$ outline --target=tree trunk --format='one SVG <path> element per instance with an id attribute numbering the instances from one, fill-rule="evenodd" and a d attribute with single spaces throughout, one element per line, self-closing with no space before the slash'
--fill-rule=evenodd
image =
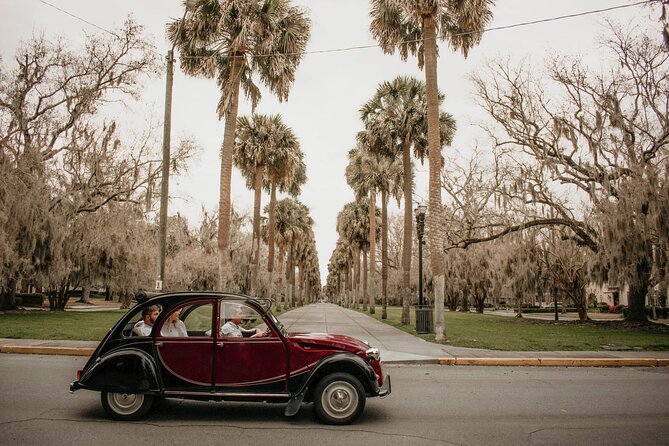
<path id="1" fill-rule="evenodd" d="M 579 320 L 582 321 L 590 320 L 589 316 L 588 315 L 587 310 L 583 305 L 579 305 L 577 308 L 579 316 Z"/>
<path id="2" fill-rule="evenodd" d="M 376 278 L 376 218 L 376 190 L 373 186 L 370 191 L 369 211 L 370 221 L 370 233 L 369 238 L 370 242 L 369 257 L 369 282 L 371 285 L 369 295 L 369 314 L 375 314 L 375 306 L 377 289 Z"/>
<path id="3" fill-rule="evenodd" d="M 367 250 L 363 247 L 362 251 L 363 259 L 362 273 L 363 277 L 362 279 L 363 285 L 363 311 L 367 312 L 368 308 L 368 279 L 367 266 L 368 268 L 367 261 Z"/>
<path id="4" fill-rule="evenodd" d="M 267 237 L 268 243 L 268 262 L 267 267 L 268 273 L 272 273 L 274 268 L 275 242 L 276 211 L 276 184 L 273 180 L 271 186 L 269 209 L 269 217 Z"/>
<path id="5" fill-rule="evenodd" d="M 647 318 L 645 310 L 645 300 L 648 288 L 635 283 L 629 285 L 628 297 L 629 296 L 628 302 L 629 304 L 625 320 L 635 322 L 647 322 Z"/>
<path id="6" fill-rule="evenodd" d="M 279 245 L 279 252 L 277 262 L 279 270 L 277 276 L 280 282 L 279 288 L 283 291 L 279 295 L 279 300 L 285 309 L 287 304 L 286 300 L 284 280 L 284 271 L 283 269 L 284 265 L 285 249 L 283 245 Z"/>
<path id="7" fill-rule="evenodd" d="M 256 295 L 258 287 L 259 265 L 260 237 L 260 219 L 261 199 L 263 172 L 264 169 L 262 165 L 258 165 L 255 169 L 254 200 L 254 213 L 253 220 L 252 243 L 251 268 L 251 295 Z"/>
<path id="8" fill-rule="evenodd" d="M 82 296 L 80 300 L 81 304 L 82 303 L 90 304 L 90 294 L 91 288 L 90 284 L 87 284 L 82 287 Z"/>
<path id="9" fill-rule="evenodd" d="M 344 308 L 348 308 L 349 293 L 350 275 L 350 268 L 348 264 L 346 265 L 345 274 L 344 295 Z"/>
<path id="10" fill-rule="evenodd" d="M 219 218 L 218 229 L 219 269 L 219 290 L 225 290 L 230 272 L 231 262 L 229 256 L 231 205 L 231 190 L 232 160 L 235 138 L 240 82 L 244 61 L 235 57 L 231 73 L 233 77 L 230 83 L 232 90 L 230 106 L 225 112 L 225 126 L 221 157 L 220 179 L 219 190 Z"/>
<path id="11" fill-rule="evenodd" d="M 382 282 L 382 319 L 387 319 L 387 299 L 388 277 L 388 217 L 387 213 L 388 191 L 381 191 L 382 199 L 382 266 L 381 270 Z"/>
<path id="12" fill-rule="evenodd" d="M 353 308 L 357 310 L 359 306 L 360 294 L 360 284 L 361 280 L 360 267 L 360 252 L 358 248 L 355 249 L 353 268 L 354 268 L 354 297 Z"/>
<path id="13" fill-rule="evenodd" d="M 410 325 L 410 301 L 411 297 L 410 280 L 412 237 L 413 218 L 412 205 L 412 194 L 413 186 L 410 155 L 410 141 L 403 141 L 403 161 L 404 183 L 404 220 L 403 243 L 402 266 L 402 286 L 401 297 L 402 303 L 401 324 L 406 325 Z"/>
<path id="14" fill-rule="evenodd" d="M 122 296 L 122 302 L 121 309 L 126 309 L 130 308 L 132 301 L 132 296 L 133 294 L 127 290 L 123 290 L 121 294 Z"/>
<path id="15" fill-rule="evenodd" d="M 18 280 L 14 278 L 8 280 L 7 287 L 1 295 L 2 301 L 0 304 L 0 310 L 11 310 L 16 308 L 16 288 Z"/>
<path id="16" fill-rule="evenodd" d="M 428 139 L 429 179 L 429 212 L 427 216 L 428 229 L 427 234 L 431 259 L 432 280 L 435 291 L 435 306 L 434 310 L 435 332 L 435 341 L 441 341 L 446 339 L 443 314 L 444 304 L 443 299 L 445 283 L 445 272 L 444 257 L 439 228 L 443 220 L 442 215 L 441 190 L 441 173 L 442 167 L 438 101 L 437 64 L 437 49 L 434 17 L 430 14 L 423 16 L 423 27 L 427 106 Z"/>
<path id="17" fill-rule="evenodd" d="M 290 307 L 295 307 L 294 296 L 294 266 L 293 262 L 294 258 L 294 243 L 295 242 L 291 241 L 287 255 L 287 267 L 286 271 L 287 289 L 287 302 Z"/>

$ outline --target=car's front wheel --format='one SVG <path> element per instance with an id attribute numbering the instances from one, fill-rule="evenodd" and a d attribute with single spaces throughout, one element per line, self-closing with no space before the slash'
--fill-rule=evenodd
<path id="1" fill-rule="evenodd" d="M 113 419 L 124 421 L 129 421 L 138 420 L 144 417 L 152 409 L 154 397 L 152 395 L 123 393 L 101 392 L 101 403 L 106 413 Z"/>
<path id="2" fill-rule="evenodd" d="M 362 412 L 365 406 L 365 394 L 363 386 L 357 378 L 347 373 L 333 373 L 320 380 L 314 391 L 314 406 L 317 416 L 326 423 L 339 425 L 348 424 L 355 420 Z"/>

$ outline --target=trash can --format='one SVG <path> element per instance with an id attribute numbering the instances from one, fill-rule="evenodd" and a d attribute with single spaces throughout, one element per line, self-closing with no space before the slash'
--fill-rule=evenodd
<path id="1" fill-rule="evenodd" d="M 433 333 L 434 331 L 433 312 L 434 308 L 433 306 L 423 305 L 416 305 L 415 307 L 416 329 L 417 334 Z"/>

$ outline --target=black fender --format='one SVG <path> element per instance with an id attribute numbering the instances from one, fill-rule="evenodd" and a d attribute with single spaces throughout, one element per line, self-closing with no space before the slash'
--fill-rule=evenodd
<path id="1" fill-rule="evenodd" d="M 379 390 L 375 372 L 371 365 L 361 358 L 353 353 L 344 352 L 328 356 L 320 361 L 309 374 L 304 382 L 298 390 L 293 394 L 293 398 L 304 398 L 311 386 L 327 374 L 331 372 L 341 371 L 351 373 L 361 379 L 361 383 L 368 394 L 376 395 Z"/>
<path id="2" fill-rule="evenodd" d="M 155 393 L 160 392 L 160 388 L 157 368 L 154 360 L 149 354 L 142 350 L 134 348 L 128 348 L 113 351 L 95 360 L 93 364 L 85 370 L 79 381 L 72 383 L 71 389 L 75 390 L 80 388 L 84 389 L 122 393 Z"/>

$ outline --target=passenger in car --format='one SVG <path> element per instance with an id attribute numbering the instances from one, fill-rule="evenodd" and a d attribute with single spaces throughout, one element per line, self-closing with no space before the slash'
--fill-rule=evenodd
<path id="1" fill-rule="evenodd" d="M 135 336 L 149 336 L 152 330 L 154 324 L 160 312 L 160 308 L 156 305 L 152 305 L 142 310 L 142 320 L 138 321 L 134 326 L 132 331 Z"/>
<path id="2" fill-rule="evenodd" d="M 241 327 L 243 317 L 242 315 L 242 307 L 235 307 L 229 321 L 222 326 L 220 332 L 220 336 L 229 337 L 250 337 L 255 338 L 267 336 L 267 333 L 258 328 L 252 329 L 245 329 Z"/>
<path id="3" fill-rule="evenodd" d="M 183 321 L 181 321 L 179 317 L 182 309 L 178 309 L 170 315 L 164 324 L 161 330 L 161 336 L 168 337 L 188 337 L 187 329 Z"/>

